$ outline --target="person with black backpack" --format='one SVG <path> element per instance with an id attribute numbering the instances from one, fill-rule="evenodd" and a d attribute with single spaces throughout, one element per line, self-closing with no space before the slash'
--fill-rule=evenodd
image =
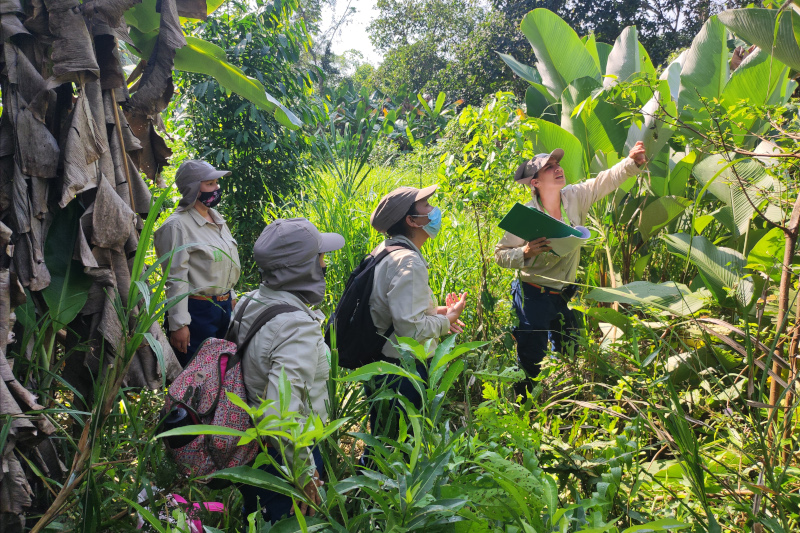
<path id="1" fill-rule="evenodd" d="M 428 265 L 420 251 L 425 242 L 435 237 L 441 229 L 442 214 L 440 209 L 431 205 L 428 201 L 438 187 L 431 186 L 420 190 L 412 187 L 399 187 L 383 197 L 371 215 L 371 225 L 378 231 L 387 235 L 387 239 L 370 255 L 383 258 L 374 265 L 372 290 L 368 300 L 370 316 L 377 333 L 388 339 L 380 343 L 378 359 L 397 361 L 400 355 L 395 346 L 397 337 L 410 337 L 422 343 L 430 340 L 431 356 L 436 344 L 436 339 L 448 334 L 461 332 L 464 325 L 459 319 L 466 305 L 467 294 L 448 294 L 446 306 L 438 306 L 429 284 Z M 370 428 L 374 435 L 383 435 L 393 438 L 397 432 L 396 422 L 397 402 L 376 402 L 370 407 Z M 419 409 L 422 400 L 408 379 L 393 377 L 378 379 L 368 385 L 368 393 L 385 384 L 407 398 Z M 416 369 L 424 377 L 428 376 L 425 366 L 419 362 Z"/>
<path id="2" fill-rule="evenodd" d="M 273 400 L 278 404 L 281 373 L 285 372 L 291 384 L 289 410 L 304 416 L 317 413 L 325 422 L 327 415 L 325 404 L 329 374 L 329 352 L 322 335 L 321 326 L 325 318 L 321 311 L 309 308 L 323 301 L 326 287 L 324 254 L 343 248 L 344 238 L 337 233 L 321 233 L 305 218 L 277 219 L 264 229 L 254 247 L 254 258 L 263 277 L 259 288 L 243 296 L 228 335 L 229 340 L 237 343 L 247 336 L 248 330 L 265 310 L 274 310 L 273 317 L 260 328 L 244 351 L 242 369 L 248 404 L 255 407 L 261 404 L 262 399 Z M 245 518 L 260 506 L 264 519 L 273 523 L 292 510 L 292 498 L 251 486 L 243 486 L 242 490 Z M 303 489 L 311 499 L 318 501 L 319 471 L 324 467 L 317 449 L 294 449 L 286 443 L 286 460 L 293 464 L 305 464 L 309 475 Z M 281 456 L 275 442 L 271 444 L 270 453 L 280 464 Z M 274 475 L 279 475 L 267 467 L 261 467 Z"/>

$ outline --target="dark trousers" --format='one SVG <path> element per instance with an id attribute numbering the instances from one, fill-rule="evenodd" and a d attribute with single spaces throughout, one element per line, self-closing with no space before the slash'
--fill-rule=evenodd
<path id="1" fill-rule="evenodd" d="M 239 486 L 243 499 L 243 521 L 247 525 L 247 517 L 260 508 L 262 512 L 262 516 L 266 522 L 273 523 L 288 515 L 292 508 L 292 498 L 269 490 L 248 485 Z M 315 447 L 312 451 L 317 469 L 320 473 L 324 471 L 324 465 L 319 450 Z M 272 465 L 266 464 L 258 468 L 283 480 L 282 476 Z M 282 459 L 278 449 L 272 447 L 268 448 L 269 454 L 281 465 Z"/>
<path id="2" fill-rule="evenodd" d="M 399 428 L 398 421 L 400 413 L 404 411 L 401 403 L 396 399 L 389 400 L 376 400 L 371 403 L 369 413 L 370 427 L 372 436 L 383 436 L 395 440 L 399 435 Z M 376 378 L 365 384 L 365 390 L 368 397 L 385 385 L 390 389 L 407 398 L 416 409 L 420 409 L 422 405 L 422 399 L 417 390 L 410 379 L 395 375 L 389 375 Z M 416 369 L 419 374 L 424 380 L 428 379 L 427 369 L 424 364 L 417 362 Z"/>
<path id="3" fill-rule="evenodd" d="M 570 309 L 561 294 L 550 294 L 548 290 L 544 292 L 526 283 L 514 280 L 511 291 L 513 306 L 519 319 L 519 325 L 514 329 L 513 334 L 517 342 L 517 358 L 519 366 L 531 378 L 535 378 L 540 373 L 540 364 L 552 343 L 554 352 L 562 353 L 567 344 L 574 341 L 578 324 L 574 311 Z"/>
<path id="4" fill-rule="evenodd" d="M 186 367 L 203 341 L 208 338 L 224 338 L 229 327 L 232 310 L 232 302 L 230 298 L 224 301 L 217 301 L 188 298 L 188 310 L 192 320 L 189 325 L 190 339 L 186 354 L 175 350 L 175 355 L 182 366 Z M 168 313 L 165 313 L 165 327 L 168 331 Z"/>

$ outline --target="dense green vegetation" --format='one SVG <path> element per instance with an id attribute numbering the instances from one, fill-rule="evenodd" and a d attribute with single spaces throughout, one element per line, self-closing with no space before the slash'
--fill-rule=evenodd
<path id="1" fill-rule="evenodd" d="M 229 78 L 194 67 L 175 74 L 178 95 L 162 115 L 171 139 L 173 169 L 190 154 L 231 170 L 222 207 L 239 242 L 244 274 L 237 291 L 253 289 L 258 281 L 248 249 L 266 222 L 303 215 L 324 231 L 341 232 L 347 245 L 328 258 L 326 314 L 333 308 L 353 267 L 382 239 L 369 225 L 369 215 L 381 196 L 399 185 L 440 185 L 433 202 L 445 211 L 443 232 L 423 248 L 435 295 L 468 291 L 465 333 L 447 338 L 427 362 L 430 378 L 419 377 L 414 362 L 426 359 L 423 346 L 404 338 L 399 364 L 377 363 L 348 373 L 332 360 L 327 426 L 317 420 L 302 428 L 286 410 L 262 420 L 247 438 L 272 434 L 279 422 L 297 443 L 318 442 L 323 452 L 326 482 L 314 516 L 294 516 L 274 525 L 241 516 L 241 497 L 235 487 L 181 478 L 157 437 L 164 390 L 128 387 L 124 376 L 139 347 L 147 344 L 164 360 L 149 330 L 176 300 L 164 298 L 160 262 L 151 245 L 151 233 L 176 198 L 173 187 L 157 192 L 131 261 L 131 290 L 111 297 L 125 339 L 86 390 L 75 385 L 62 363 L 92 347 L 72 322 L 86 301 L 87 285 L 67 268 L 59 301 L 51 292 L 16 307 L 18 341 L 8 346 L 15 378 L 39 396 L 43 414 L 55 426 L 53 455 L 68 468 L 43 471 L 34 453 L 18 452 L 35 496 L 25 515 L 33 530 L 134 531 L 138 512 L 148 529 L 189 532 L 188 519 L 199 515 L 207 531 L 429 531 L 494 532 L 797 531 L 800 525 L 797 359 L 800 337 L 797 244 L 800 215 L 797 164 L 800 154 L 795 77 L 800 69 L 800 16 L 792 5 L 729 10 L 714 2 L 687 7 L 688 21 L 665 33 L 669 9 L 683 14 L 684 2 L 667 3 L 658 17 L 645 17 L 646 2 L 557 3 L 496 3 L 488 16 L 482 6 L 436 0 L 424 2 L 426 18 L 408 16 L 406 3 L 381 1 L 372 34 L 387 53 L 385 62 L 369 76 L 332 84 L 324 69 L 307 65 L 313 38 L 301 15 L 303 2 L 229 3 L 205 21 L 185 24 L 187 35 L 216 44 L 241 76 Z M 566 178 L 575 183 L 614 165 L 638 140 L 646 143 L 647 170 L 592 207 L 588 223 L 595 236 L 582 252 L 578 295 L 572 302 L 583 325 L 576 346 L 547 358 L 531 395 L 515 397 L 512 386 L 524 376 L 516 369 L 509 287 L 516 273 L 497 267 L 492 252 L 502 233 L 496 223 L 516 201 L 525 202 L 531 193 L 510 179 L 519 163 L 537 153 L 563 147 Z M 386 396 L 384 388 L 365 397 L 363 382 L 384 374 L 411 377 L 424 399 L 421 410 L 408 406 L 397 441 L 370 437 L 365 421 L 369 402 Z M 292 468 L 275 478 L 249 466 L 218 472 L 217 481 L 249 482 L 307 501 Z M 79 221 L 74 201 L 48 239 L 69 257 Z M 167 505 L 170 492 L 194 502 L 223 501 L 228 511 L 216 514 Z M 260 105 L 241 77 L 257 79 L 284 107 Z M 728 65 L 736 47 L 758 46 L 736 69 Z M 129 20 L 141 40 L 154 21 L 140 16 Z M 9 434 L 10 417 L 0 427 L 0 450 Z M 365 468 L 360 460 L 366 445 L 375 450 Z"/>

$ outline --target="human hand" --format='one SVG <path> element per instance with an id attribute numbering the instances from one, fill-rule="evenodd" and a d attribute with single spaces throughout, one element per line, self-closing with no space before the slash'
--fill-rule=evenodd
<path id="1" fill-rule="evenodd" d="M 634 160 L 637 165 L 640 166 L 644 164 L 647 161 L 644 144 L 642 141 L 638 141 L 630 151 L 628 157 Z"/>
<path id="2" fill-rule="evenodd" d="M 463 332 L 463 327 L 464 329 L 465 325 L 462 321 L 458 320 L 457 320 L 453 323 L 451 323 L 450 328 L 450 333 L 454 334 Z"/>
<path id="3" fill-rule="evenodd" d="M 183 327 L 170 333 L 170 344 L 177 350 L 182 353 L 187 353 L 188 349 L 188 345 L 190 340 L 190 334 L 188 326 L 183 326 Z"/>
<path id="4" fill-rule="evenodd" d="M 729 64 L 731 72 L 735 71 L 741 64 L 745 58 L 749 55 L 755 50 L 756 46 L 752 45 L 745 51 L 744 47 L 740 46 L 735 48 Z"/>
<path id="5" fill-rule="evenodd" d="M 467 293 L 465 292 L 460 295 L 454 295 L 457 299 L 452 305 L 448 306 L 448 310 L 447 317 L 451 325 L 451 331 L 453 325 L 456 324 L 457 326 L 458 319 L 465 308 L 466 304 Z"/>
<path id="6" fill-rule="evenodd" d="M 553 249 L 549 246 L 550 242 L 546 237 L 542 237 L 527 243 L 524 249 L 524 258 L 527 259 L 534 257 L 542 253 L 552 250 Z"/>
<path id="7" fill-rule="evenodd" d="M 315 470 L 312 478 L 308 481 L 303 490 L 309 501 L 310 501 L 315 505 L 321 505 L 321 499 L 318 488 L 324 484 L 324 482 L 320 480 L 318 470 Z M 315 516 L 315 511 L 313 507 L 304 502 L 300 504 L 300 512 L 305 516 Z M 289 514 L 294 514 L 294 510 L 293 508 Z"/>

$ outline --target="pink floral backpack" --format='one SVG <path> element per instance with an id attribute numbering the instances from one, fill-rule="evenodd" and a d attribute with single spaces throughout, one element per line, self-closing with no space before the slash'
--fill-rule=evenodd
<path id="1" fill-rule="evenodd" d="M 167 415 L 163 425 L 164 430 L 182 426 L 199 424 L 222 426 L 242 431 L 253 427 L 252 421 L 245 411 L 231 402 L 224 392 L 230 392 L 247 402 L 242 366 L 242 359 L 249 343 L 261 327 L 280 314 L 297 311 L 296 307 L 289 305 L 277 305 L 267 309 L 258 316 L 239 345 L 224 339 L 209 338 L 203 342 L 188 365 L 169 387 L 165 405 Z M 194 436 L 168 437 L 165 441 L 166 447 L 183 473 L 191 477 L 203 476 L 221 469 L 245 465 L 254 459 L 260 448 L 255 440 L 239 447 L 239 437 L 224 435 L 201 435 Z M 233 324 L 239 323 L 249 300 L 240 305 Z"/>

